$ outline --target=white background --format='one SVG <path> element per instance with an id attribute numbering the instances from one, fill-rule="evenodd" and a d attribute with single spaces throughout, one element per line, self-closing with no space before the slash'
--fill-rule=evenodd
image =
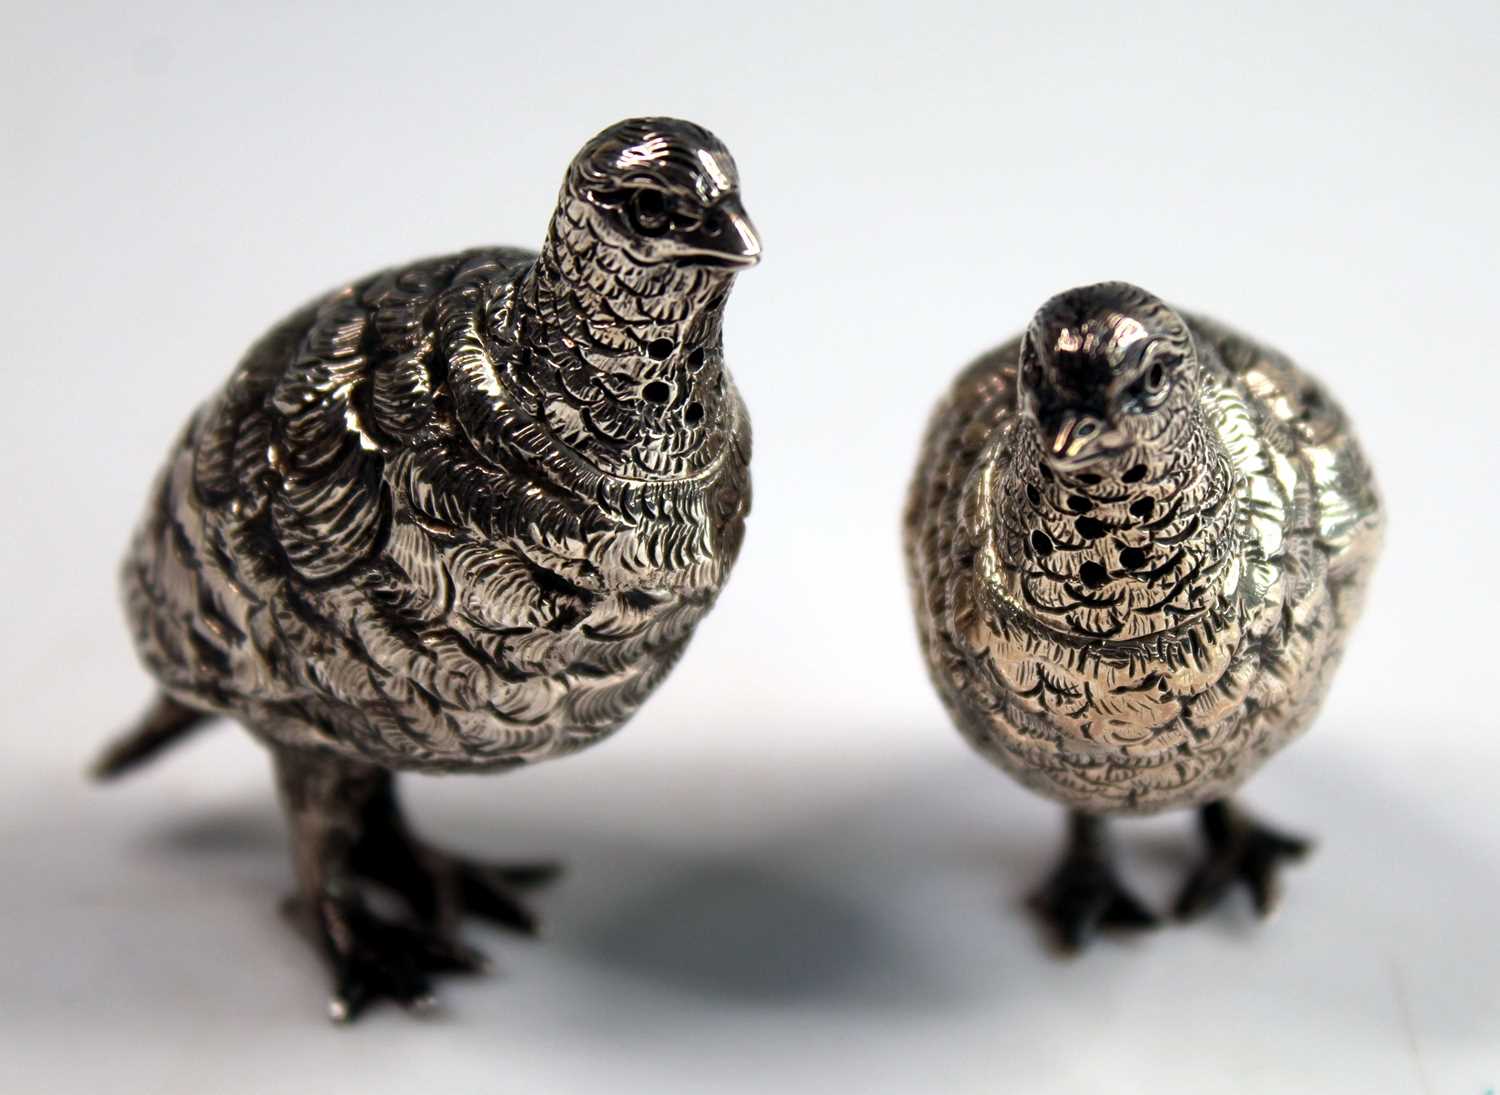
<path id="1" fill-rule="evenodd" d="M 262 5 L 8 4 L 0 77 L 3 128 L 4 520 L 4 761 L 0 768 L 0 1086 L 9 1091 L 1216 1091 L 1486 1092 L 1500 1086 L 1495 549 L 1500 8 L 1493 3 L 1384 5 L 1076 4 L 875 6 L 610 3 Z M 291 878 L 264 758 L 238 729 L 217 729 L 122 786 L 96 790 L 81 778 L 90 753 L 149 696 L 117 611 L 116 563 L 170 437 L 255 335 L 314 292 L 387 264 L 482 242 L 539 243 L 565 164 L 584 139 L 618 117 L 655 111 L 704 122 L 733 148 L 768 257 L 734 291 L 725 344 L 756 425 L 756 504 L 740 569 L 674 677 L 620 736 L 586 755 L 501 778 L 413 781 L 410 798 L 425 829 L 473 852 L 564 855 L 572 871 L 540 900 L 550 938 L 530 944 L 474 927 L 501 974 L 443 986 L 443 1009 L 427 1020 L 384 1008 L 347 1031 L 325 1023 L 323 971 L 274 911 Z M 1366 619 L 1317 728 L 1252 783 L 1247 800 L 1269 817 L 1322 838 L 1316 859 L 1290 874 L 1283 915 L 1262 927 L 1239 897 L 1203 925 L 1052 959 L 1020 904 L 1056 852 L 1062 816 L 968 753 L 930 692 L 912 635 L 897 537 L 900 499 L 927 409 L 963 362 L 1009 335 L 1055 290 L 1121 277 L 1278 344 L 1328 380 L 1360 426 L 1388 499 L 1391 532 Z M 1119 825 L 1129 877 L 1158 906 L 1169 900 L 1196 850 L 1189 817 Z"/>

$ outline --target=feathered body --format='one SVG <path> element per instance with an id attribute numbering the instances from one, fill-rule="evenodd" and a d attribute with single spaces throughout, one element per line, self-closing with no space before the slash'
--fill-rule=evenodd
<path id="1" fill-rule="evenodd" d="M 1141 369 L 1163 405 L 1115 417 L 1110 452 L 1075 466 L 1054 458 L 1019 377 L 1027 339 L 1017 337 L 965 370 L 931 418 L 905 514 L 906 547 L 922 647 L 938 690 L 962 732 L 981 752 L 1030 787 L 1081 812 L 1142 813 L 1223 799 L 1267 757 L 1305 728 L 1321 702 L 1359 607 L 1381 532 L 1371 474 L 1343 414 L 1318 383 L 1283 356 L 1206 319 L 1179 316 L 1137 289 L 1115 285 L 1095 287 L 1121 300 L 1097 346 L 1101 387 L 1130 368 Z M 1123 363 L 1143 344 L 1129 315 L 1144 314 L 1167 370 Z M 1029 335 L 1083 353 L 1077 315 Z M 1059 452 L 1078 443 L 1060 434 Z"/>
<path id="2" fill-rule="evenodd" d="M 735 273 L 759 261 L 760 244 L 739 200 L 735 162 L 713 133 L 677 118 L 628 118 L 591 138 L 570 164 L 540 253 L 488 247 L 380 273 L 309 304 L 254 345 L 221 392 L 196 413 L 165 465 L 124 565 L 124 596 L 138 651 L 163 690 L 139 722 L 101 756 L 95 773 L 110 778 L 160 751 L 212 712 L 234 716 L 268 744 L 291 831 L 299 917 L 333 971 L 332 1017 L 348 1021 L 378 998 L 423 1005 L 436 975 L 484 970 L 486 961 L 455 934 L 463 914 L 534 933 L 535 917 L 513 892 L 555 874 L 555 864 L 493 865 L 442 852 L 413 834 L 396 797 L 394 771 L 484 771 L 569 753 L 619 728 L 672 666 L 736 561 L 750 499 L 750 424 L 724 366 L 720 319 Z M 402 901 L 405 915 L 390 916 L 367 901 L 371 884 Z"/>
<path id="3" fill-rule="evenodd" d="M 720 318 L 732 268 L 632 263 L 602 240 L 589 216 L 565 193 L 542 253 L 488 248 L 393 269 L 332 293 L 280 324 L 251 349 L 222 392 L 196 414 L 170 458 L 125 566 L 126 599 L 140 654 L 168 692 L 186 704 L 229 714 L 281 745 L 326 747 L 392 768 L 475 769 L 527 762 L 577 749 L 616 729 L 663 678 L 718 592 L 737 554 L 750 501 L 748 417 L 722 361 Z"/>
<path id="4" fill-rule="evenodd" d="M 739 200 L 735 162 L 712 133 L 674 118 L 619 122 L 588 142 L 570 165 L 541 251 L 485 248 L 388 270 L 335 291 L 284 320 L 252 347 L 221 392 L 194 414 L 163 470 L 123 570 L 125 599 L 138 650 L 163 692 L 130 732 L 108 748 L 94 771 L 110 778 L 148 758 L 214 713 L 236 717 L 269 747 L 290 829 L 301 920 L 333 971 L 332 1017 L 345 1021 L 382 996 L 412 1006 L 430 999 L 432 975 L 485 969 L 485 958 L 455 936 L 466 913 L 529 933 L 537 921 L 512 891 L 551 878 L 554 864 L 488 865 L 438 851 L 414 835 L 397 803 L 393 771 L 490 771 L 572 752 L 616 730 L 664 678 L 723 585 L 740 547 L 750 501 L 748 416 L 723 364 L 721 316 L 735 273 L 759 260 L 760 244 Z M 365 900 L 368 884 L 401 898 L 406 915 L 391 918 Z"/>

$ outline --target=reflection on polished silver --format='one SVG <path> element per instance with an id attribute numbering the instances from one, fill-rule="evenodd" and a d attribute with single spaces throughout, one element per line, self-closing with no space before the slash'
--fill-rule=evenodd
<path id="1" fill-rule="evenodd" d="M 455 920 L 466 911 L 524 929 L 533 923 L 510 890 L 548 874 L 546 866 L 490 867 L 442 855 L 414 838 L 397 808 L 389 770 L 493 771 L 574 752 L 618 729 L 666 675 L 718 593 L 739 550 L 750 500 L 748 416 L 723 362 L 720 319 L 736 273 L 758 261 L 761 246 L 740 202 L 736 164 L 716 137 L 689 122 L 652 117 L 618 123 L 588 142 L 569 167 L 541 253 L 492 246 L 384 271 L 328 294 L 276 325 L 250 350 L 221 392 L 194 415 L 171 453 L 124 566 L 124 592 L 138 651 L 163 690 L 149 714 L 99 762 L 99 774 L 113 775 L 179 737 L 209 713 L 237 718 L 272 749 L 292 834 L 303 921 L 335 970 L 334 1015 L 349 1018 L 371 999 L 426 1000 L 431 973 L 476 968 L 481 959 L 454 937 Z M 367 880 L 405 896 L 411 919 L 385 920 L 360 898 Z"/>
<path id="2" fill-rule="evenodd" d="M 1210 854 L 1182 892 L 1176 912 L 1189 917 L 1211 905 L 1236 879 L 1247 883 L 1263 912 L 1274 902 L 1277 861 L 1302 854 L 1304 843 L 1256 824 L 1226 801 L 1260 763 L 1308 726 L 1324 695 L 1359 607 L 1380 540 L 1381 522 L 1373 480 L 1344 415 L 1320 385 L 1288 359 L 1212 321 L 1180 314 L 1138 287 L 1109 282 L 1063 293 L 1044 304 L 1026 331 L 965 370 L 931 420 L 906 509 L 906 548 L 922 645 L 937 688 L 962 732 L 977 749 L 1024 783 L 1075 811 L 1067 855 L 1034 903 L 1069 948 L 1079 946 L 1096 926 L 1145 926 L 1155 920 L 1114 877 L 1102 817 L 1199 805 Z"/>

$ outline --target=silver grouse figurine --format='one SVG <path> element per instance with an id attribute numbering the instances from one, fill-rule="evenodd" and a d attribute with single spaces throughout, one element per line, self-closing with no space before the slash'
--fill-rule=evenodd
<path id="1" fill-rule="evenodd" d="M 1213 321 L 1180 313 L 1132 284 L 1107 283 L 1066 291 L 1043 304 L 1026 331 L 965 369 L 931 419 L 905 513 L 906 548 L 922 647 L 940 695 L 967 740 L 1008 773 L 1071 810 L 1066 855 L 1031 903 L 1068 950 L 1082 946 L 1098 927 L 1146 927 L 1157 919 L 1117 878 L 1105 832 L 1106 818 L 1197 806 L 1208 851 L 1175 904 L 1178 917 L 1193 917 L 1243 881 L 1263 914 L 1277 898 L 1277 865 L 1305 854 L 1307 842 L 1256 823 L 1229 798 L 1264 760 L 1308 726 L 1322 700 L 1360 606 L 1381 537 L 1380 511 L 1370 471 L 1344 415 L 1319 383 L 1285 357 Z"/>
<path id="2" fill-rule="evenodd" d="M 124 565 L 124 597 L 138 652 L 161 687 L 153 707 L 98 763 L 99 775 L 115 776 L 216 714 L 235 718 L 270 749 L 291 833 L 301 919 L 333 967 L 333 1017 L 350 1018 L 372 999 L 426 1002 L 432 974 L 481 968 L 483 959 L 454 933 L 465 912 L 529 931 L 534 921 L 512 891 L 550 875 L 550 865 L 488 866 L 438 852 L 414 836 L 394 797 L 393 771 L 495 772 L 580 750 L 618 729 L 665 677 L 717 595 L 739 550 L 750 500 L 748 416 L 722 360 L 721 317 L 736 274 L 757 262 L 762 247 L 741 203 L 736 165 L 724 145 L 701 127 L 676 119 L 624 120 L 590 140 L 571 163 L 541 252 L 489 247 L 391 269 L 334 291 L 282 321 L 251 348 L 221 391 L 192 417 L 170 454 Z M 382 917 L 364 898 L 367 883 L 404 897 L 409 918 Z"/>

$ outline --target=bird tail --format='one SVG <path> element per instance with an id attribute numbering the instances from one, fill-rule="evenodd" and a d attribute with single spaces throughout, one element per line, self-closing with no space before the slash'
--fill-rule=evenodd
<path id="1" fill-rule="evenodd" d="M 183 705 L 164 693 L 160 693 L 130 729 L 108 745 L 92 765 L 91 774 L 97 780 L 111 780 L 152 758 L 167 747 L 177 742 L 210 718 L 209 714 Z"/>

